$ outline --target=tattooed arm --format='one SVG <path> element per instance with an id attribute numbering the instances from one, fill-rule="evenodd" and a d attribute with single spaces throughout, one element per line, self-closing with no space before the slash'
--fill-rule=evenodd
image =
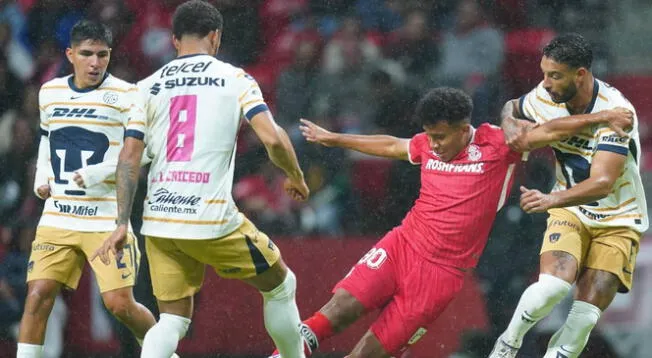
<path id="1" fill-rule="evenodd" d="M 103 263 L 108 265 L 111 259 L 109 254 L 118 255 L 126 243 L 129 227 L 129 220 L 138 183 L 141 159 L 144 149 L 144 142 L 140 139 L 126 136 L 124 145 L 120 153 L 116 171 L 117 201 L 118 217 L 116 221 L 117 227 L 110 237 L 106 240 L 101 248 L 96 251 L 91 260 L 99 256 Z"/>
<path id="2" fill-rule="evenodd" d="M 124 146 L 120 154 L 116 171 L 117 202 L 118 210 L 118 215 L 117 224 L 120 226 L 129 224 L 129 219 L 131 214 L 135 193 L 137 188 L 140 169 L 140 163 L 144 148 L 144 141 L 134 138 L 128 136 L 125 140 Z"/>

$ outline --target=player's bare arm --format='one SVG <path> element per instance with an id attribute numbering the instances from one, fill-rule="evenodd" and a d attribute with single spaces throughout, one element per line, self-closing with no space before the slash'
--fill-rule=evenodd
<path id="1" fill-rule="evenodd" d="M 265 147 L 271 161 L 285 172 L 287 176 L 284 186 L 286 193 L 295 200 L 300 201 L 306 200 L 309 195 L 309 188 L 305 182 L 303 173 L 299 165 L 297 157 L 292 144 L 285 130 L 276 124 L 270 112 L 266 111 L 257 114 L 250 120 L 250 124 Z"/>
<path id="2" fill-rule="evenodd" d="M 503 130 L 507 144 L 510 144 L 529 130 L 537 126 L 536 124 L 525 119 L 525 117 L 519 110 L 519 99 L 512 99 L 503 106 L 500 116 L 500 125 Z"/>
<path id="3" fill-rule="evenodd" d="M 568 116 L 552 120 L 524 131 L 519 135 L 507 142 L 513 150 L 521 152 L 530 151 L 565 139 L 580 132 L 587 127 L 598 124 L 606 124 L 620 136 L 624 138 L 628 136 L 627 132 L 632 129 L 633 119 L 633 112 L 625 108 L 620 107 L 602 111 L 596 113 Z"/>
<path id="4" fill-rule="evenodd" d="M 537 190 L 532 190 L 521 187 L 521 206 L 523 210 L 529 213 L 545 212 L 549 209 L 567 207 L 587 204 L 601 199 L 607 196 L 613 189 L 614 184 L 624 169 L 627 156 L 621 154 L 600 150 L 596 152 L 591 165 L 590 177 L 569 189 L 548 194 L 544 194 Z"/>
<path id="5" fill-rule="evenodd" d="M 144 150 L 144 141 L 131 137 L 127 137 L 120 153 L 116 170 L 116 186 L 118 217 L 116 222 L 117 227 L 108 239 L 107 238 L 101 248 L 96 251 L 91 260 L 99 257 L 104 264 L 108 265 L 111 261 L 109 253 L 115 256 L 121 254 L 123 247 L 127 241 L 128 227 L 135 194 L 137 188 L 140 169 L 141 158 Z"/>
<path id="6" fill-rule="evenodd" d="M 302 124 L 300 128 L 303 135 L 307 141 L 331 147 L 340 147 L 353 150 L 375 156 L 408 161 L 408 153 L 409 139 L 399 138 L 387 135 L 359 135 L 345 134 L 333 132 L 327 130 L 306 119 L 301 119 Z"/>

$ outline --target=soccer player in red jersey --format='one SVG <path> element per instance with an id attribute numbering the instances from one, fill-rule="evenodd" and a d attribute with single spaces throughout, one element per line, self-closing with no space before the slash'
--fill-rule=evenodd
<path id="1" fill-rule="evenodd" d="M 341 331 L 368 311 L 381 309 L 378 318 L 350 354 L 349 358 L 399 356 L 404 349 L 425 334 L 427 326 L 435 320 L 462 287 L 464 272 L 475 266 L 484 248 L 497 211 L 503 206 L 510 190 L 515 164 L 520 160 L 522 151 L 528 151 L 569 136 L 592 124 L 601 123 L 624 127 L 631 124 L 625 111 L 615 110 L 551 121 L 510 139 L 509 147 L 501 128 L 487 124 L 474 128 L 469 123 L 473 105 L 470 97 L 460 90 L 449 88 L 436 88 L 427 93 L 418 103 L 415 116 L 425 130 L 408 140 L 385 135 L 356 135 L 333 133 L 303 119 L 301 129 L 307 141 L 329 146 L 342 147 L 377 156 L 408 161 L 421 167 L 421 184 L 420 195 L 400 226 L 396 227 L 373 247 L 334 288 L 331 300 L 311 317 L 304 321 L 301 328 L 307 357 L 317 348 L 319 342 Z M 276 351 L 271 357 L 280 357 Z"/>

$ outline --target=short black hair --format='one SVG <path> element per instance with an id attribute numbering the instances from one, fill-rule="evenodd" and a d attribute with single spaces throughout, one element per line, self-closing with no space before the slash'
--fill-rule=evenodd
<path id="1" fill-rule="evenodd" d="M 433 125 L 439 122 L 444 121 L 450 124 L 457 124 L 463 122 L 469 122 L 473 108 L 473 103 L 471 97 L 462 90 L 448 87 L 440 87 L 431 90 L 422 97 L 417 104 L 415 112 L 415 120 L 422 125 Z"/>
<path id="2" fill-rule="evenodd" d="M 113 38 L 111 30 L 105 25 L 99 22 L 91 20 L 79 20 L 72 28 L 70 34 L 70 46 L 77 45 L 84 41 L 88 40 L 104 42 L 107 46 L 111 47 Z"/>
<path id="3" fill-rule="evenodd" d="M 548 57 L 561 64 L 565 64 L 572 68 L 578 68 L 583 67 L 590 69 L 592 64 L 593 54 L 590 43 L 582 35 L 575 33 L 567 33 L 559 36 L 553 39 L 548 45 L 544 47 L 543 52 L 544 56 Z"/>
<path id="4" fill-rule="evenodd" d="M 201 37 L 207 36 L 209 32 L 217 30 L 222 32 L 223 24 L 223 19 L 221 13 L 212 5 L 206 1 L 198 0 L 191 0 L 177 7 L 173 16 L 172 24 L 174 36 L 179 40 L 185 35 L 195 35 Z"/>

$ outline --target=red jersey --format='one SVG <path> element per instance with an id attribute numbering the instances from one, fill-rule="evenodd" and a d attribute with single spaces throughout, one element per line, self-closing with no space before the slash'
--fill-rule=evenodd
<path id="1" fill-rule="evenodd" d="M 460 268 L 466 268 L 475 266 L 486 244 L 488 236 L 497 212 L 503 206 L 511 188 L 515 164 L 520 160 L 521 154 L 513 151 L 506 145 L 503 133 L 500 128 L 487 124 L 483 124 L 473 131 L 471 142 L 450 162 L 443 162 L 431 149 L 427 135 L 423 133 L 415 135 L 409 142 L 409 159 L 412 163 L 421 165 L 421 185 L 420 194 L 413 207 L 402 222 L 401 230 L 407 242 L 428 260 Z"/>

